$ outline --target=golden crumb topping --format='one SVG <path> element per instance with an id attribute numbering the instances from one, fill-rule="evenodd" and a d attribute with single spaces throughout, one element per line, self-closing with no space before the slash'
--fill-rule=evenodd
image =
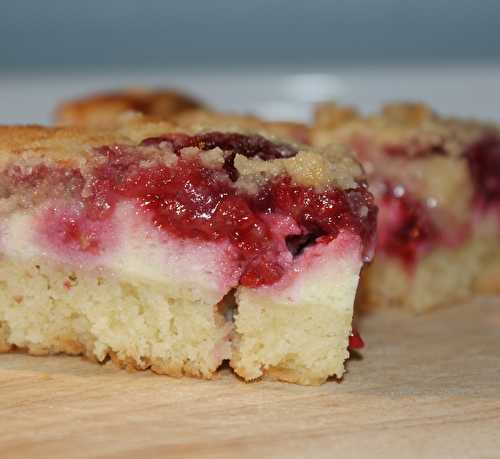
<path id="1" fill-rule="evenodd" d="M 38 126 L 0 126 L 0 170 L 13 163 L 34 165 L 40 162 L 54 164 L 64 167 L 84 169 L 87 163 L 95 160 L 93 150 L 98 147 L 116 144 L 137 147 L 146 138 L 161 137 L 167 134 L 184 134 L 190 136 L 202 133 L 212 132 L 212 127 L 197 126 L 181 128 L 166 122 L 134 117 L 116 129 L 102 130 L 72 127 L 64 128 L 49 128 Z M 239 175 L 236 185 L 248 189 L 257 186 L 264 180 L 268 180 L 280 175 L 289 175 L 295 183 L 320 189 L 331 186 L 342 188 L 352 188 L 357 186 L 357 181 L 362 178 L 362 170 L 358 163 L 345 148 L 333 145 L 317 149 L 297 144 L 286 143 L 298 153 L 294 156 L 273 158 L 264 160 L 257 157 L 247 157 L 236 148 L 233 152 L 235 156 L 234 165 Z M 181 152 L 182 157 L 197 154 L 205 167 L 219 168 L 224 164 L 225 152 L 218 148 L 201 151 L 195 148 L 184 148 Z M 238 127 L 232 129 L 218 132 L 238 132 L 245 135 L 258 136 L 278 145 L 285 145 L 280 139 L 261 131 L 257 133 Z M 149 150 L 141 146 L 141 153 Z"/>
<path id="2" fill-rule="evenodd" d="M 240 175 L 236 185 L 250 191 L 261 186 L 263 182 L 276 177 L 286 175 L 290 176 L 295 183 L 321 190 L 329 186 L 333 186 L 344 189 L 357 187 L 356 179 L 361 176 L 361 169 L 358 163 L 350 156 L 344 156 L 332 150 L 338 147 L 333 147 L 325 154 L 320 154 L 312 150 L 302 150 L 295 157 L 283 159 L 263 160 L 256 158 L 250 158 L 237 154 L 235 160 L 235 166 Z M 340 160 L 332 163 L 331 157 L 338 155 Z"/>

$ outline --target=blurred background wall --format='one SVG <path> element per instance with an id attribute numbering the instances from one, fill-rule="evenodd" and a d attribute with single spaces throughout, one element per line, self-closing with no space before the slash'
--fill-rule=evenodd
<path id="1" fill-rule="evenodd" d="M 376 109 L 383 103 L 397 98 L 427 101 L 444 113 L 500 119 L 500 0 L 125 0 L 0 0 L 0 123 L 51 122 L 51 113 L 56 102 L 78 95 L 110 88 L 133 86 L 167 86 L 186 90 L 222 110 L 251 112 L 269 118 L 310 120 L 311 106 L 319 100 L 331 99 L 356 104 L 366 110 Z"/>
<path id="2" fill-rule="evenodd" d="M 203 66 L 254 64 L 329 64 L 360 62 L 435 62 L 500 59 L 500 0 L 246 0 L 175 1 L 145 0 L 89 0 L 81 1 L 59 0 L 0 0 L 0 70 L 80 68 Z"/>

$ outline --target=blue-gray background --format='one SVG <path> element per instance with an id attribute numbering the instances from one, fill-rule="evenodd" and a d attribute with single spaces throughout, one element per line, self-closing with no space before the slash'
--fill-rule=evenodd
<path id="1" fill-rule="evenodd" d="M 434 62 L 482 60 L 497 60 L 500 56 L 500 0 L 315 0 L 208 0 L 204 1 L 114 0 L 0 0 L 0 68 L 10 70 L 68 68 L 156 67 L 165 68 L 184 66 L 237 66 L 243 64 L 272 64 L 285 65 L 356 62 Z"/>

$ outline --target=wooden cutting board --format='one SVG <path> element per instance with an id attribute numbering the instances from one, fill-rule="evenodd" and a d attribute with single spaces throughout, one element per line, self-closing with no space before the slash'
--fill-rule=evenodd
<path id="1" fill-rule="evenodd" d="M 320 387 L 305 387 L 267 381 L 245 385 L 225 369 L 216 381 L 178 380 L 146 373 L 130 374 L 107 365 L 100 366 L 72 357 L 34 357 L 18 354 L 0 356 L 0 458 L 111 458 L 174 457 L 228 458 L 282 457 L 339 458 L 364 457 L 385 458 L 500 458 L 500 302 L 499 298 L 458 306 L 416 318 L 390 310 L 364 319 L 361 329 L 367 345 L 360 359 L 351 359 L 344 382 L 330 382 Z"/>

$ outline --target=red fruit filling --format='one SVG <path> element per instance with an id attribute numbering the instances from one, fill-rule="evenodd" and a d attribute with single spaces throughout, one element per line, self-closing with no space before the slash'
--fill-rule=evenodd
<path id="1" fill-rule="evenodd" d="M 500 206 L 500 136 L 491 135 L 471 145 L 467 150 L 465 154 L 467 159 L 471 176 L 475 189 L 475 203 L 481 210 L 485 210 L 495 207 Z"/>
<path id="2" fill-rule="evenodd" d="M 362 184 L 357 188 L 353 189 L 343 190 L 333 188 L 320 193 L 316 192 L 313 188 L 293 185 L 289 177 L 285 177 L 262 190 L 260 194 L 255 198 L 254 204 L 259 211 L 267 213 L 278 212 L 292 217 L 302 227 L 301 243 L 295 245 L 294 251 L 300 251 L 304 245 L 308 245 L 321 236 L 328 236 L 332 239 L 336 237 L 340 230 L 346 230 L 359 236 L 363 242 L 365 259 L 369 260 L 373 251 L 377 212 L 373 197 L 367 190 L 366 186 Z M 297 242 L 297 236 L 293 236 L 291 242 Z"/>
<path id="3" fill-rule="evenodd" d="M 263 187 L 257 195 L 249 195 L 239 191 L 233 183 L 237 175 L 233 162 L 236 152 L 251 157 L 258 157 L 264 160 L 291 156 L 297 153 L 292 147 L 273 143 L 259 136 L 248 136 L 215 132 L 193 136 L 174 134 L 143 141 L 140 147 L 114 145 L 95 149 L 96 165 L 90 173 L 91 179 L 75 193 L 82 204 L 77 216 L 50 215 L 46 234 L 57 246 L 62 243 L 90 254 L 98 253 L 103 244 L 99 239 L 96 222 L 103 222 L 111 216 L 118 202 L 131 199 L 151 220 L 155 226 L 177 237 L 210 241 L 229 241 L 236 250 L 243 270 L 239 284 L 251 287 L 273 284 L 280 280 L 285 271 L 282 254 L 286 236 L 277 232 L 266 216 L 270 214 L 292 217 L 300 227 L 301 234 L 293 241 L 288 241 L 294 248 L 292 253 L 297 254 L 307 245 L 322 237 L 334 239 L 343 229 L 359 236 L 365 248 L 365 257 L 372 247 L 377 213 L 372 196 L 363 184 L 354 189 L 344 190 L 330 188 L 320 193 L 311 188 L 291 184 L 290 177 L 281 177 Z M 180 151 L 191 146 L 206 150 L 218 147 L 224 151 L 226 160 L 223 170 L 204 168 L 197 158 L 186 159 L 180 155 L 172 167 L 160 160 L 163 154 Z"/>
<path id="4" fill-rule="evenodd" d="M 412 268 L 421 254 L 425 252 L 441 239 L 440 231 L 434 223 L 424 204 L 399 187 L 386 183 L 386 191 L 380 200 L 380 218 L 378 246 L 383 252 L 401 259 L 407 267 Z"/>

